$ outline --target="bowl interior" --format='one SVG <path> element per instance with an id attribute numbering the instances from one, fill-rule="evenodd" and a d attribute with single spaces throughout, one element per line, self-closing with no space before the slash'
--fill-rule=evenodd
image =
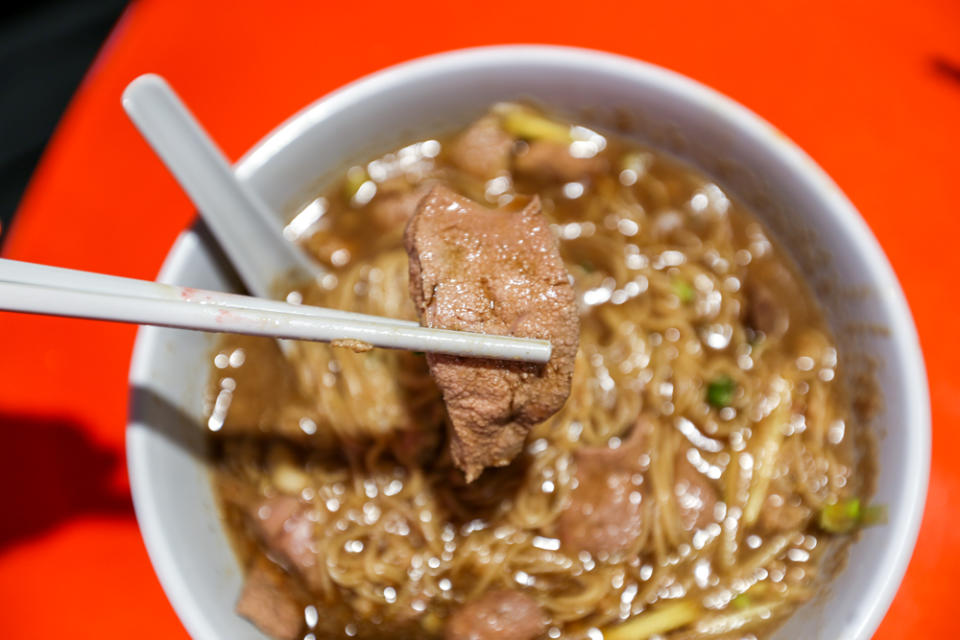
<path id="1" fill-rule="evenodd" d="M 925 377 L 914 328 L 897 281 L 865 224 L 836 186 L 801 152 L 768 125 L 722 96 L 663 69 L 604 54 L 545 47 L 506 47 L 453 53 L 396 67 L 348 87 L 305 109 L 271 134 L 238 163 L 237 173 L 278 213 L 278 225 L 305 203 L 325 178 L 351 161 L 358 161 L 408 141 L 463 125 L 498 100 L 529 98 L 598 126 L 628 124 L 629 135 L 672 153 L 701 168 L 749 206 L 768 226 L 804 272 L 839 342 L 849 382 L 869 368 L 886 400 L 875 425 L 880 431 L 876 501 L 888 505 L 890 525 L 865 530 L 850 551 L 848 565 L 826 591 L 796 614 L 774 638 L 868 638 L 882 617 L 900 581 L 914 543 L 925 494 L 929 452 L 929 418 Z M 197 638 L 264 638 L 232 611 L 241 586 L 241 572 L 226 541 L 202 461 L 203 423 L 202 393 L 214 336 L 146 326 L 138 335 L 131 372 L 132 411 L 128 434 L 128 457 L 135 506 L 148 551 L 167 594 L 190 633 Z M 209 237 L 193 230 L 182 235 L 170 253 L 160 276 L 164 281 L 209 289 L 236 290 L 236 279 Z"/>

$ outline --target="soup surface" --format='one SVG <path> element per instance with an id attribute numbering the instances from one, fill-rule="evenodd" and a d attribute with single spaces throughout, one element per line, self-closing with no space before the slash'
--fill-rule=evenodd
<path id="1" fill-rule="evenodd" d="M 419 141 L 352 169 L 300 212 L 284 230 L 329 270 L 318 284 L 291 294 L 311 304 L 415 320 L 402 237 L 406 221 L 432 185 L 441 184 L 488 207 L 505 207 L 538 194 L 575 287 L 581 327 L 571 393 L 559 412 L 533 428 L 521 455 L 507 467 L 487 469 L 470 484 L 450 458 L 444 405 L 422 354 L 375 349 L 361 352 L 325 344 L 297 343 L 286 357 L 272 340 L 225 335 L 214 357 L 209 396 L 216 488 L 248 577 L 237 611 L 277 638 L 424 638 L 530 640 L 537 638 L 763 638 L 816 591 L 837 564 L 835 550 L 876 513 L 861 502 L 868 489 L 866 433 L 839 385 L 837 352 L 817 305 L 786 256 L 755 219 L 706 176 L 656 151 L 556 119 L 529 107 L 503 103 L 454 136 Z"/>

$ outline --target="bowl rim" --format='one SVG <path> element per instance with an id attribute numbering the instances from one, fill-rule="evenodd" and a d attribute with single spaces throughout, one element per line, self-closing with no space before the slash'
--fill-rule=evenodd
<path id="1" fill-rule="evenodd" d="M 860 600 L 866 605 L 857 609 L 847 626 L 856 640 L 867 640 L 878 627 L 899 588 L 915 547 L 925 505 L 930 472 L 931 432 L 929 393 L 925 366 L 914 321 L 898 279 L 867 223 L 842 191 L 809 155 L 763 118 L 723 94 L 681 74 L 647 62 L 607 52 L 566 46 L 517 44 L 467 48 L 438 53 L 393 65 L 365 76 L 317 99 L 275 127 L 236 162 L 235 171 L 241 180 L 248 181 L 272 161 L 297 137 L 324 119 L 389 88 L 448 71 L 514 64 L 520 57 L 525 62 L 611 71 L 652 82 L 692 103 L 712 111 L 779 157 L 791 173 L 804 181 L 804 187 L 818 191 L 829 211 L 842 226 L 853 247 L 877 279 L 888 284 L 877 292 L 891 319 L 891 348 L 905 368 L 902 402 L 910 429 L 906 429 L 907 458 L 901 488 L 907 517 L 890 525 L 887 547 L 893 547 L 894 562 L 884 565 L 876 581 L 868 586 Z M 140 439 L 136 423 L 137 407 L 131 404 L 127 428 L 128 471 L 137 521 L 152 564 L 165 593 L 184 626 L 193 637 L 216 637 L 216 630 L 190 596 L 186 580 L 174 567 L 175 550 L 164 533 L 163 519 L 154 502 L 145 466 L 137 462 L 148 453 Z M 136 339 L 130 369 L 130 384 L 148 379 L 149 361 L 153 356 L 152 342 L 141 328 Z M 176 240 L 164 262 L 157 280 L 167 282 L 180 269 L 193 245 L 188 230 Z"/>

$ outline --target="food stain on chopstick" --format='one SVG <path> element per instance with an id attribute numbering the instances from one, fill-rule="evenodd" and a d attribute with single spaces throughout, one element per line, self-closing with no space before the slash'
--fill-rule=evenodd
<path id="1" fill-rule="evenodd" d="M 346 348 L 357 353 L 364 353 L 373 349 L 373 344 L 364 341 L 353 339 L 334 339 L 329 343 L 334 347 Z"/>

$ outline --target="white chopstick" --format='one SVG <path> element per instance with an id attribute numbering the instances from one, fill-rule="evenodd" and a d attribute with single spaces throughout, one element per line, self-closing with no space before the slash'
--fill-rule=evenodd
<path id="1" fill-rule="evenodd" d="M 222 292 L 203 290 L 142 280 L 5 259 L 0 258 L 0 282 L 7 282 L 78 290 L 87 292 L 170 300 L 189 301 L 220 306 L 281 312 L 321 318 L 350 319 L 372 322 L 419 327 L 418 322 L 388 318 L 314 306 L 293 304 L 267 299 Z"/>
<path id="2" fill-rule="evenodd" d="M 200 330 L 318 341 L 354 340 L 380 347 L 457 355 L 544 363 L 549 360 L 551 349 L 549 341 L 426 328 L 409 322 L 236 295 L 178 287 L 150 282 L 110 276 L 0 260 L 0 310 L 105 320 Z M 187 297 L 171 298 L 171 290 Z M 59 279 L 65 276 L 68 280 L 63 287 Z M 108 288 L 111 283 L 121 285 L 115 289 Z M 25 276 L 26 282 L 16 276 Z"/>

